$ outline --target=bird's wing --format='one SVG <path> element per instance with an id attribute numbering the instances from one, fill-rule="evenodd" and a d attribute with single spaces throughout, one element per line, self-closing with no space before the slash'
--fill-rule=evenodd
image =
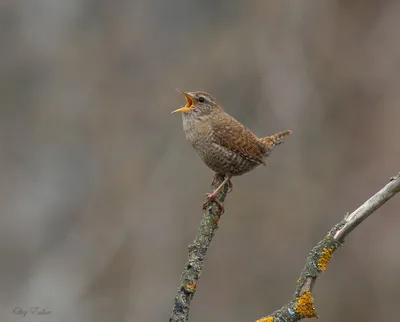
<path id="1" fill-rule="evenodd" d="M 230 150 L 237 152 L 243 157 L 259 164 L 265 164 L 263 152 L 259 146 L 258 139 L 253 133 L 232 117 L 225 113 L 223 113 L 216 119 L 212 121 L 212 127 L 213 133 L 216 143 Z"/>

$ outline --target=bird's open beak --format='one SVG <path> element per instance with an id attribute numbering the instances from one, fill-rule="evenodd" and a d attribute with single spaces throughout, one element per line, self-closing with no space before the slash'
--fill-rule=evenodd
<path id="1" fill-rule="evenodd" d="M 189 111 L 194 108 L 193 104 L 193 100 L 189 94 L 179 89 L 176 90 L 180 92 L 185 96 L 186 100 L 186 104 L 185 106 L 173 111 L 173 112 L 170 113 L 183 112 Z"/>

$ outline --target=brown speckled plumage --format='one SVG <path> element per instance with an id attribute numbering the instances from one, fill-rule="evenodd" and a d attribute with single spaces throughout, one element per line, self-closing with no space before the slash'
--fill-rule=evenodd
<path id="1" fill-rule="evenodd" d="M 186 96 L 187 105 L 173 112 L 182 112 L 183 122 L 183 127 L 186 138 L 192 145 L 206 165 L 218 174 L 222 174 L 229 179 L 233 176 L 238 176 L 250 171 L 261 164 L 265 164 L 265 159 L 270 153 L 276 145 L 280 144 L 281 139 L 291 134 L 290 130 L 282 132 L 269 136 L 263 138 L 259 138 L 235 119 L 226 113 L 210 94 L 203 92 L 190 92 L 186 93 L 181 91 Z"/>

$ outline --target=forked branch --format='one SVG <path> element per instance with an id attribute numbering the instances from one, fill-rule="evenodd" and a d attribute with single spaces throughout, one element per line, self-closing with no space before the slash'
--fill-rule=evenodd
<path id="1" fill-rule="evenodd" d="M 346 237 L 359 225 L 376 210 L 379 208 L 397 193 L 400 192 L 400 173 L 390 179 L 389 183 L 352 213 L 345 216 L 345 218 L 335 225 L 328 233 L 311 251 L 308 256 L 304 267 L 297 282 L 296 290 L 292 301 L 270 315 L 260 319 L 256 322 L 293 322 L 308 318 L 317 317 L 311 294 L 313 287 L 318 276 L 326 270 L 328 263 L 334 251 L 343 245 Z M 212 200 L 204 213 L 202 221 L 195 240 L 189 247 L 189 253 L 187 262 L 181 275 L 180 284 L 175 300 L 173 311 L 170 317 L 170 322 L 187 321 L 191 302 L 196 291 L 197 282 L 200 276 L 207 251 L 218 225 L 221 214 L 220 207 Z M 226 196 L 228 189 L 228 184 L 219 193 L 218 199 L 223 202 Z M 213 187 L 214 189 L 223 182 L 223 178 L 218 178 Z"/>

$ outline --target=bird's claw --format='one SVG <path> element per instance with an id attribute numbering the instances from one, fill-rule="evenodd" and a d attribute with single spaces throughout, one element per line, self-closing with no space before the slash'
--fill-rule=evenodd
<path id="1" fill-rule="evenodd" d="M 224 212 L 224 207 L 222 203 L 216 198 L 216 194 L 212 193 L 206 193 L 206 199 L 204 203 L 203 204 L 203 210 L 205 210 L 208 203 L 212 200 L 214 200 L 218 206 L 220 210 L 221 214 L 221 216 Z"/>
<path id="2" fill-rule="evenodd" d="M 231 180 L 228 180 L 227 185 L 228 183 L 228 191 L 227 191 L 228 193 L 232 192 L 233 188 L 233 184 L 232 184 Z M 215 174 L 212 181 L 211 186 L 214 186 L 215 183 L 219 175 L 220 174 Z"/>

